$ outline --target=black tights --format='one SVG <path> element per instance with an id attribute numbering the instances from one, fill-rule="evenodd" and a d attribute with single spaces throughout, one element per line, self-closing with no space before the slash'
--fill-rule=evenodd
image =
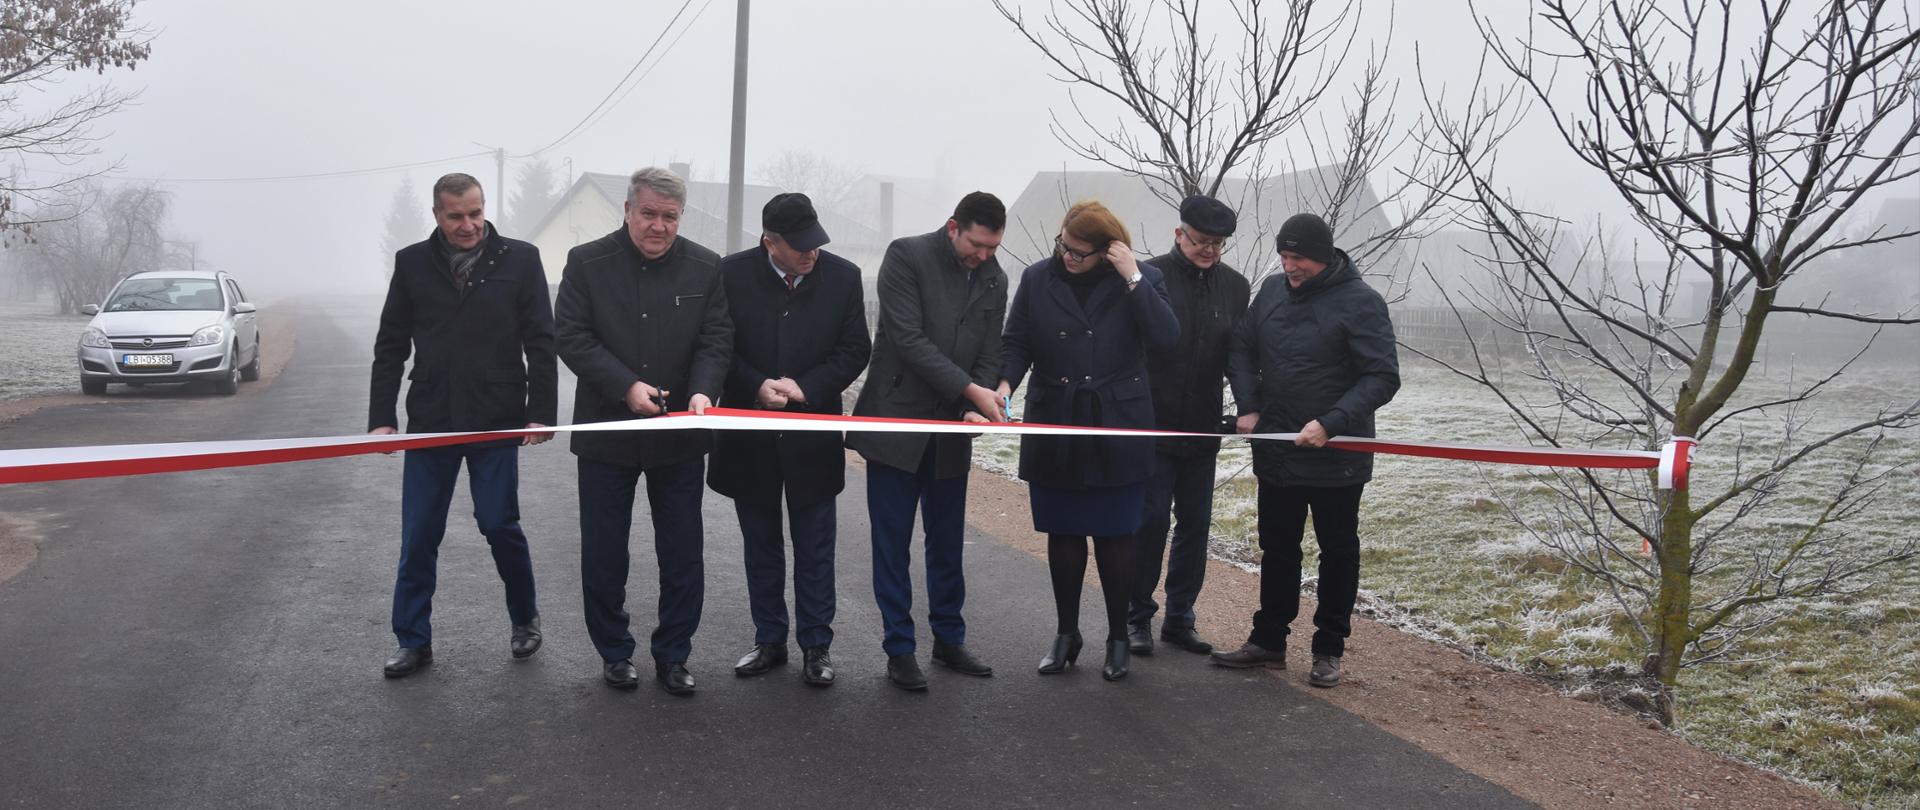
<path id="1" fill-rule="evenodd" d="M 1082 535 L 1049 534 L 1047 555 L 1056 605 L 1059 634 L 1078 633 L 1081 594 L 1088 555 L 1087 538 Z M 1108 640 L 1125 640 L 1133 561 L 1133 538 L 1129 535 L 1093 538 L 1094 552 L 1107 614 Z"/>

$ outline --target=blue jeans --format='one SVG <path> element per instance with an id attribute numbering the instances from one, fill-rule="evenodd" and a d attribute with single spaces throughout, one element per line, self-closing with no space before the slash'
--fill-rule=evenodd
<path id="1" fill-rule="evenodd" d="M 624 606 L 630 564 L 629 545 L 636 486 L 644 473 L 659 573 L 658 623 L 650 638 L 650 652 L 656 663 L 686 662 L 701 615 L 704 593 L 702 500 L 704 456 L 645 471 L 638 466 L 611 464 L 581 458 L 577 460 L 581 533 L 581 570 L 585 621 L 591 641 L 604 660 L 617 661 L 632 658 L 636 645 Z"/>
<path id="2" fill-rule="evenodd" d="M 505 589 L 510 621 L 515 625 L 530 623 L 537 614 L 534 579 L 527 540 L 519 524 L 517 444 L 485 446 L 461 445 L 405 451 L 403 465 L 401 548 L 392 606 L 392 629 L 401 647 L 422 647 L 430 644 L 432 599 L 436 587 L 438 550 L 445 533 L 448 512 L 462 461 L 467 465 L 470 493 L 479 530 L 486 539 Z"/>
<path id="3" fill-rule="evenodd" d="M 965 624 L 961 614 L 966 594 L 962 562 L 967 475 L 942 480 L 933 477 L 933 447 L 931 442 L 917 472 L 905 472 L 873 461 L 867 464 L 867 499 L 872 535 L 873 584 L 876 601 L 883 617 L 883 648 L 888 656 L 912 654 L 917 649 L 911 612 L 913 598 L 910 571 L 912 533 L 917 505 L 924 528 L 929 621 L 935 640 L 952 645 L 965 644 Z"/>
<path id="4" fill-rule="evenodd" d="M 1127 621 L 1131 624 L 1146 624 L 1160 608 L 1152 597 L 1159 580 L 1161 554 L 1167 553 L 1166 574 L 1167 604 L 1163 627 L 1192 628 L 1195 623 L 1194 605 L 1205 578 L 1217 455 L 1177 456 L 1156 452 L 1154 471 L 1147 488 L 1145 520 L 1136 536 L 1135 576 Z M 1167 551 L 1169 528 L 1173 529 L 1171 551 Z"/>
<path id="5" fill-rule="evenodd" d="M 837 515 L 835 499 L 830 497 L 805 506 L 787 505 L 793 547 L 794 611 L 798 624 L 796 635 L 801 649 L 831 645 L 835 607 L 834 563 Z M 786 564 L 780 501 L 754 502 L 739 498 L 734 502 L 743 537 L 743 556 L 756 644 L 786 645 L 789 627 L 784 584 Z"/>

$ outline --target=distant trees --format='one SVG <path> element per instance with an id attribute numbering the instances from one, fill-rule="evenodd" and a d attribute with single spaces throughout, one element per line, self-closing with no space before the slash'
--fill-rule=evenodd
<path id="1" fill-rule="evenodd" d="M 150 45 L 142 32 L 131 27 L 132 0 L 8 0 L 0 5 L 0 165 L 0 236 L 30 232 L 45 217 L 76 210 L 59 200 L 63 193 L 99 172 L 48 180 L 25 172 L 19 162 L 27 156 L 49 157 L 67 166 L 95 152 L 91 125 L 123 106 L 133 95 L 104 86 L 88 89 L 38 112 L 25 112 L 41 106 L 21 103 L 26 90 L 44 88 L 58 74 L 89 70 L 103 75 L 109 68 L 132 68 L 149 57 Z"/>
<path id="2" fill-rule="evenodd" d="M 535 227 L 565 191 L 562 186 L 564 180 L 545 157 L 535 157 L 521 165 L 516 176 L 517 186 L 505 209 L 506 217 L 493 213 L 501 210 L 497 203 L 489 202 L 489 217 L 499 217 L 496 226 L 510 236 L 523 239 L 532 238 L 531 229 Z M 489 200 L 495 199 L 490 193 Z"/>
<path id="3" fill-rule="evenodd" d="M 390 278 L 393 271 L 394 256 L 401 248 L 426 238 L 433 226 L 430 216 L 431 200 L 417 193 L 410 178 L 403 178 L 391 199 L 390 207 L 385 219 L 383 233 L 378 244 L 381 265 L 385 276 Z"/>
<path id="4" fill-rule="evenodd" d="M 168 251 L 165 230 L 170 198 L 153 185 L 141 184 L 107 188 L 94 181 L 66 184 L 60 200 L 24 212 L 35 224 L 32 240 L 10 250 L 19 271 L 31 274 L 44 288 L 54 290 L 60 314 L 73 314 L 86 304 L 99 304 L 117 281 L 134 272 L 177 266 L 182 257 Z"/>

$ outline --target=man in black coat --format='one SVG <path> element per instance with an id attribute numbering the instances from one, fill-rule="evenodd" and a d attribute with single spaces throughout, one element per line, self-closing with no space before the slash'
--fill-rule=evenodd
<path id="1" fill-rule="evenodd" d="M 645 168 L 631 175 L 622 228 L 570 250 L 555 304 L 558 355 L 578 377 L 573 420 L 576 424 L 651 417 L 679 409 L 702 413 L 720 393 L 732 351 L 732 329 L 716 253 L 677 235 L 687 193 L 684 181 L 665 169 Z M 578 459 L 582 584 L 587 631 L 604 661 L 603 679 L 614 688 L 636 688 L 639 677 L 630 659 L 636 646 L 624 608 L 633 502 L 638 481 L 645 474 L 660 581 L 658 623 L 649 641 L 658 683 L 671 694 L 691 694 L 695 685 L 685 666 L 700 617 L 704 592 L 702 502 L 704 457 L 712 440 L 706 431 L 650 431 L 574 432 L 570 447 Z"/>
<path id="2" fill-rule="evenodd" d="M 1332 436 L 1374 437 L 1374 411 L 1390 402 L 1400 385 L 1394 334 L 1385 300 L 1365 282 L 1345 252 L 1335 249 L 1330 228 L 1315 214 L 1299 214 L 1284 222 L 1276 240 L 1285 273 L 1267 279 L 1232 336 L 1228 373 L 1239 414 L 1237 432 L 1298 432 L 1296 442 L 1258 441 L 1254 447 L 1260 546 L 1265 553 L 1261 576 L 1261 601 L 1248 642 L 1232 653 L 1214 652 L 1214 661 L 1222 666 L 1285 668 L 1285 637 L 1298 612 L 1304 524 L 1310 511 L 1320 552 L 1318 602 L 1313 622 L 1311 686 L 1336 686 L 1358 587 L 1359 560 L 1358 511 L 1364 486 L 1371 477 L 1373 455 L 1325 447 Z"/>
<path id="3" fill-rule="evenodd" d="M 398 251 L 375 341 L 369 400 L 369 433 L 390 435 L 397 431 L 396 402 L 407 357 L 414 357 L 406 401 L 409 433 L 541 428 L 555 423 L 557 390 L 553 323 L 544 271 L 535 246 L 500 236 L 484 218 L 484 192 L 473 176 L 455 173 L 441 178 L 434 184 L 432 212 L 437 226 L 428 239 Z M 435 589 L 437 556 L 460 466 L 465 461 L 477 524 L 489 544 L 506 593 L 511 626 L 510 649 L 515 659 L 531 656 L 542 644 L 528 542 L 519 524 L 517 447 L 545 442 L 551 434 L 534 434 L 522 439 L 404 451 L 401 546 L 391 620 L 400 647 L 384 666 L 386 677 L 407 676 L 431 661 L 431 601 Z"/>
<path id="4" fill-rule="evenodd" d="M 735 331 L 733 358 L 719 402 L 725 407 L 841 415 L 843 392 L 865 368 L 871 352 L 859 268 L 820 247 L 829 241 L 806 194 L 777 194 L 764 206 L 761 245 L 724 258 L 719 266 Z M 751 614 L 755 630 L 755 645 L 735 666 L 737 676 L 760 675 L 787 661 L 788 618 L 784 593 L 785 562 L 781 502 L 784 494 L 794 549 L 794 607 L 797 641 L 803 652 L 803 681 L 829 687 L 835 679 L 829 652 L 835 608 L 834 555 L 837 538 L 836 496 L 844 489 L 845 458 L 841 433 L 814 431 L 718 431 L 707 483 L 716 491 L 733 499 L 741 528 Z"/>
<path id="5" fill-rule="evenodd" d="M 891 242 L 878 275 L 879 320 L 871 365 L 853 411 L 858 416 L 1005 422 L 1006 402 L 990 387 L 998 384 L 1001 334 L 1007 303 L 1006 276 L 995 257 L 1005 229 L 1005 206 L 993 195 L 977 191 L 964 196 L 943 229 Z M 889 679 L 898 688 L 918 691 L 928 684 L 916 661 L 909 562 L 915 513 L 919 508 L 925 534 L 929 621 L 935 641 L 933 659 L 964 675 L 990 676 L 992 671 L 966 648 L 962 556 L 967 475 L 971 465 L 971 441 L 966 435 L 851 431 L 846 443 L 868 462 L 868 506 L 872 535 L 875 598 L 882 613 Z"/>
<path id="6" fill-rule="evenodd" d="M 1169 350 L 1148 352 L 1147 365 L 1157 429 L 1203 433 L 1222 433 L 1224 386 L 1228 343 L 1233 328 L 1247 307 L 1251 287 L 1245 277 L 1221 260 L 1228 241 L 1236 229 L 1236 214 L 1226 205 L 1213 197 L 1194 195 L 1181 202 L 1181 225 L 1174 230 L 1175 249 L 1148 262 L 1162 270 L 1170 302 L 1180 322 L 1180 340 Z M 1205 578 L 1219 438 L 1171 438 L 1158 440 L 1148 487 L 1145 519 L 1136 537 L 1135 578 L 1129 613 L 1129 647 L 1134 654 L 1150 655 L 1154 649 L 1150 622 L 1160 606 L 1152 599 L 1159 580 L 1162 554 L 1166 554 L 1166 612 L 1160 638 L 1186 651 L 1205 654 L 1213 647 L 1196 634 L 1194 606 Z"/>

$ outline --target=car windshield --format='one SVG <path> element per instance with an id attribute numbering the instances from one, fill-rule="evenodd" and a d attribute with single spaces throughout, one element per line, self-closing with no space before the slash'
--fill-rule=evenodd
<path id="1" fill-rule="evenodd" d="M 176 278 L 139 278 L 123 281 L 105 308 L 106 312 L 169 310 L 189 311 L 194 310 L 221 310 L 224 305 L 217 281 L 210 279 Z"/>

